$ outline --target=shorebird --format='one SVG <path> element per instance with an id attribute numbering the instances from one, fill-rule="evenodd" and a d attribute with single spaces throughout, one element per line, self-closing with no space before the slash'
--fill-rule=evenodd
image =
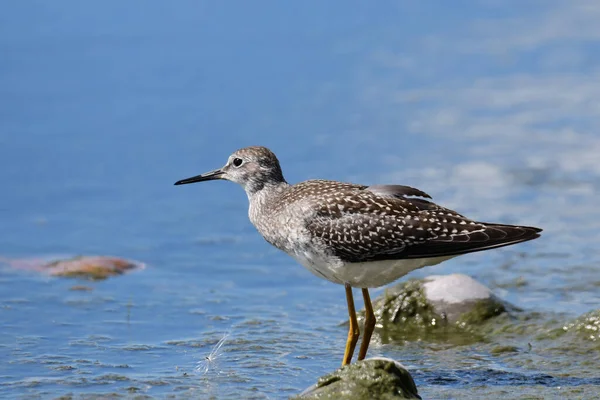
<path id="1" fill-rule="evenodd" d="M 279 161 L 273 152 L 264 147 L 254 146 L 235 151 L 222 168 L 176 182 L 175 185 L 221 179 L 236 182 L 244 188 L 249 200 L 249 219 L 266 241 L 288 254 L 317 276 L 338 284 L 344 285 L 349 315 L 349 330 L 342 365 L 350 364 L 360 334 L 355 309 L 352 288 L 361 288 L 365 307 L 364 331 L 357 361 L 365 358 L 376 322 L 368 290 L 388 284 L 416 269 L 433 265 L 463 254 L 506 246 L 538 238 L 542 229 L 532 227 L 478 222 L 431 202 L 428 194 L 413 187 L 398 185 L 364 185 L 325 180 L 310 180 L 291 185 L 284 179 Z"/>

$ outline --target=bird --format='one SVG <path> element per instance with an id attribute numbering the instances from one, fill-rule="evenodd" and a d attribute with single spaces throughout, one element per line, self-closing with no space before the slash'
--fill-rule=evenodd
<path id="1" fill-rule="evenodd" d="M 401 185 L 365 185 L 326 180 L 309 180 L 290 185 L 284 178 L 278 158 L 270 149 L 260 146 L 252 146 L 239 149 L 231 154 L 223 167 L 212 171 L 177 181 L 175 186 L 213 180 L 227 180 L 240 184 L 246 192 L 249 202 L 249 219 L 266 241 L 289 255 L 314 274 L 329 281 L 344 286 L 349 318 L 349 330 L 341 366 L 351 363 L 360 334 L 353 296 L 353 288 L 361 289 L 365 308 L 363 334 L 357 360 L 365 359 L 376 321 L 368 289 L 381 287 L 395 281 L 416 269 L 437 264 L 460 255 L 511 245 L 539 238 L 542 229 L 534 227 L 481 222 L 470 219 L 450 209 L 435 204 L 429 194 L 413 187 Z"/>

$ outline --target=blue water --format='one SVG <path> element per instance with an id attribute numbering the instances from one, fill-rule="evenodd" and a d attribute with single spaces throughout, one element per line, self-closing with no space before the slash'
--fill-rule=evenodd
<path id="1" fill-rule="evenodd" d="M 18 259 L 63 254 L 114 255 L 146 262 L 147 269 L 93 284 L 7 268 L 0 270 L 0 393 L 1 397 L 78 395 L 100 393 L 276 398 L 293 395 L 339 365 L 345 339 L 345 302 L 342 288 L 319 279 L 262 240 L 247 219 L 247 198 L 239 186 L 223 182 L 174 187 L 174 181 L 222 166 L 231 152 L 246 145 L 265 145 L 277 152 L 289 182 L 318 177 L 365 183 L 399 183 L 420 187 L 442 204 L 479 219 L 541 226 L 546 230 L 541 240 L 485 254 L 470 255 L 410 275 L 415 278 L 433 273 L 466 272 L 493 288 L 500 296 L 527 310 L 573 317 L 598 308 L 600 222 L 597 199 L 600 186 L 599 86 L 597 8 L 591 5 L 412 2 L 220 2 L 180 1 L 79 2 L 6 1 L 0 13 L 0 199 L 0 256 Z M 398 358 L 414 371 L 421 393 L 439 396 L 435 377 L 447 374 L 452 362 L 423 357 L 423 347 L 391 343 L 374 348 L 372 352 Z M 195 370 L 225 334 L 228 338 L 206 374 Z M 490 360 L 473 358 L 465 368 L 486 371 Z M 529 282 L 524 289 L 504 285 L 520 278 Z M 468 390 L 468 380 L 457 379 L 456 390 Z M 93 291 L 70 291 L 77 284 L 88 285 Z M 542 365 L 534 373 L 558 373 Z"/>

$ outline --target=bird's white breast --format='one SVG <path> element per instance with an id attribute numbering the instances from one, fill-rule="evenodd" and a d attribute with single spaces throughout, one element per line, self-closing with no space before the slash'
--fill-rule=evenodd
<path id="1" fill-rule="evenodd" d="M 314 274 L 335 283 L 342 284 L 348 284 L 353 287 L 362 288 L 376 288 L 393 282 L 414 270 L 427 266 L 434 265 L 454 257 L 441 257 L 414 259 L 375 261 L 354 263 L 346 263 L 335 257 L 325 255 L 324 253 L 318 253 L 308 250 L 294 252 L 291 256 Z"/>

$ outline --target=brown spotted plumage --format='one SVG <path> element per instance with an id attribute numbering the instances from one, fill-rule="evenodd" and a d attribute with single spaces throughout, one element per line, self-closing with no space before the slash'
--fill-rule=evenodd
<path id="1" fill-rule="evenodd" d="M 177 182 L 182 184 L 217 179 L 231 180 L 243 186 L 249 198 L 249 216 L 252 223 L 268 242 L 292 256 L 317 276 L 346 286 L 346 294 L 351 297 L 350 287 L 363 288 L 364 301 L 370 304 L 367 289 L 391 283 L 415 269 L 436 264 L 459 255 L 510 245 L 534 239 L 540 236 L 541 228 L 472 221 L 456 212 L 433 203 L 427 193 L 411 187 L 398 185 L 377 185 L 369 186 L 323 180 L 312 180 L 290 185 L 284 179 L 277 157 L 267 148 L 255 146 L 241 149 L 232 154 L 223 168 Z M 356 342 L 352 333 L 347 344 L 344 363 L 349 363 Z M 359 359 L 364 358 L 369 340 L 360 347 Z M 355 329 L 350 311 L 351 330 Z"/>

